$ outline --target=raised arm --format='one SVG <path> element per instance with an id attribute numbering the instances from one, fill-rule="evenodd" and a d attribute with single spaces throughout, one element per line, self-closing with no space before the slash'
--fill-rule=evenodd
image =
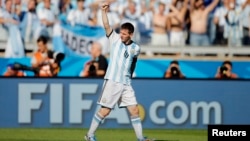
<path id="1" fill-rule="evenodd" d="M 220 1 L 221 0 L 213 0 L 211 4 L 208 5 L 206 9 L 205 9 L 207 13 L 211 13 L 209 12 L 213 11 L 213 9 L 217 6 Z"/>
<path id="2" fill-rule="evenodd" d="M 250 5 L 250 0 L 246 0 L 245 3 L 244 2 L 241 6 L 243 10 L 244 10 L 247 5 Z"/>
<path id="3" fill-rule="evenodd" d="M 185 16 L 187 9 L 187 1 L 185 0 L 183 3 L 182 7 L 179 11 L 175 6 L 173 2 L 170 6 L 170 10 L 174 11 L 173 12 L 173 14 L 171 13 L 170 12 L 169 16 L 173 16 L 176 17 L 178 21 L 183 22 L 184 22 L 185 18 Z"/>
<path id="4" fill-rule="evenodd" d="M 194 10 L 194 6 L 195 8 L 194 3 L 195 5 L 195 0 L 190 0 L 190 9 L 189 7 L 191 14 Z"/>
<path id="5" fill-rule="evenodd" d="M 102 19 L 103 23 L 106 33 L 107 37 L 108 36 L 111 34 L 112 30 L 111 26 L 110 26 L 108 18 L 107 13 L 109 6 L 109 4 L 107 3 L 103 3 L 101 9 L 102 7 Z"/>

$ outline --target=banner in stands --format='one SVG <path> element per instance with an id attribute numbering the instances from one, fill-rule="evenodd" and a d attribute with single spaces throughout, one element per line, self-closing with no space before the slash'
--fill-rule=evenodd
<path id="1" fill-rule="evenodd" d="M 73 56 L 88 56 L 90 52 L 90 46 L 92 42 L 97 41 L 101 43 L 101 44 L 105 44 L 106 42 L 106 38 L 104 29 L 101 27 L 96 26 L 80 25 L 75 25 L 73 26 L 69 24 L 63 22 L 60 24 L 55 25 L 53 33 L 53 38 L 52 42 L 53 48 L 55 51 L 59 51 L 65 53 L 66 55 Z"/>
<path id="2" fill-rule="evenodd" d="M 174 80 L 152 79 L 135 79 L 132 84 L 136 93 L 137 99 L 140 106 L 140 117 L 145 128 L 197 128 L 201 129 L 206 128 L 208 124 L 250 124 L 250 107 L 249 98 L 250 100 L 249 89 L 250 81 L 234 80 L 236 81 L 216 80 Z M 73 127 L 88 128 L 91 122 L 92 118 L 98 107 L 96 103 L 101 91 L 103 79 L 84 79 L 42 78 L 38 79 L 28 78 L 0 78 L 0 128 L 33 127 Z M 104 121 L 101 126 L 107 128 L 131 128 L 130 119 L 128 113 L 124 108 L 120 109 L 116 107 Z"/>

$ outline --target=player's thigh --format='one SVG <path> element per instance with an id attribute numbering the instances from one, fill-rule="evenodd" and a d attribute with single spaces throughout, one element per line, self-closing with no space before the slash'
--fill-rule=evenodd
<path id="1" fill-rule="evenodd" d="M 135 96 L 135 92 L 132 87 L 133 86 L 125 86 L 119 102 L 118 105 L 119 103 L 119 107 L 125 107 L 133 105 L 137 105 L 137 101 Z"/>
<path id="2" fill-rule="evenodd" d="M 98 102 L 98 104 L 100 104 L 102 106 L 113 109 L 116 103 L 117 103 L 121 96 L 122 92 L 122 85 L 120 83 L 114 82 L 110 80 L 107 80 L 103 86 L 103 90 Z"/>

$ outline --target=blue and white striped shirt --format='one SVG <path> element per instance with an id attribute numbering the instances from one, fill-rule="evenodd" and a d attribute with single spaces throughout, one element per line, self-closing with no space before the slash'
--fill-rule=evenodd
<path id="1" fill-rule="evenodd" d="M 108 38 L 109 38 L 110 48 L 110 58 L 108 68 L 106 74 L 104 78 L 107 79 L 112 80 L 115 82 L 124 83 L 122 84 L 130 85 L 131 83 L 131 79 L 132 73 L 133 73 L 131 68 L 133 64 L 131 63 L 137 63 L 135 62 L 134 62 L 140 53 L 140 46 L 134 42 L 128 45 L 126 45 L 121 41 L 120 36 L 119 34 L 113 31 L 112 32 Z"/>

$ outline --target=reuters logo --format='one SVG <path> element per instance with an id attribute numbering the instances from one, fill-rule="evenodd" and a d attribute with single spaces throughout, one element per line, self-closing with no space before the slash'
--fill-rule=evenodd
<path id="1" fill-rule="evenodd" d="M 145 118 L 145 111 L 144 107 L 140 104 L 138 104 L 139 111 L 139 115 L 141 119 L 142 122 Z"/>

